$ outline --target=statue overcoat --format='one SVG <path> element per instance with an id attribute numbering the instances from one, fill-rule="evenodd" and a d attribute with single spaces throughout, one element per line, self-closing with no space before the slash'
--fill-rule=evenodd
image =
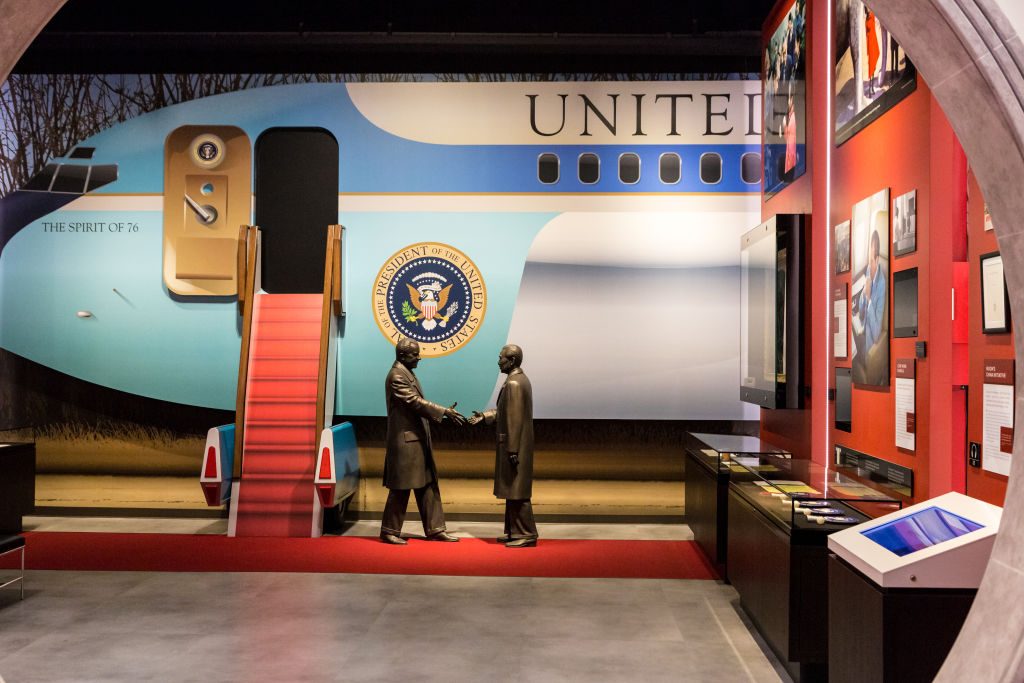
<path id="1" fill-rule="evenodd" d="M 445 407 L 425 399 L 420 384 L 412 371 L 396 361 L 387 375 L 385 386 L 387 406 L 387 437 L 383 481 L 383 485 L 390 489 L 419 489 L 437 479 L 436 468 L 433 458 L 430 429 L 430 420 L 441 422 L 445 413 Z"/>
<path id="2" fill-rule="evenodd" d="M 534 439 L 532 412 L 532 387 L 528 378 L 521 368 L 515 368 L 510 372 L 498 398 L 496 409 L 484 412 L 485 424 L 496 424 L 496 447 L 494 493 L 497 498 L 517 500 L 531 499 L 532 493 Z M 508 453 L 518 453 L 519 463 L 516 467 L 508 459 Z"/>

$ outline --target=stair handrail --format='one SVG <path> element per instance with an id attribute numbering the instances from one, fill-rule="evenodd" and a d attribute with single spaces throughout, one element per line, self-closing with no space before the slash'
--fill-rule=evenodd
<path id="1" fill-rule="evenodd" d="M 241 343 L 236 400 L 236 422 L 234 438 L 234 454 L 232 477 L 236 481 L 241 478 L 243 453 L 246 392 L 254 302 L 254 297 L 257 287 L 258 264 L 260 232 L 257 226 L 242 225 L 239 231 L 237 268 L 239 313 L 242 317 Z"/>
<path id="2" fill-rule="evenodd" d="M 323 300 L 321 315 L 320 345 L 316 407 L 316 433 L 320 434 L 332 417 L 325 415 L 328 389 L 331 383 L 329 375 L 334 367 L 331 356 L 331 339 L 336 333 L 335 318 L 345 315 L 342 305 L 342 239 L 344 228 L 340 225 L 329 225 L 328 230 L 324 272 Z"/>

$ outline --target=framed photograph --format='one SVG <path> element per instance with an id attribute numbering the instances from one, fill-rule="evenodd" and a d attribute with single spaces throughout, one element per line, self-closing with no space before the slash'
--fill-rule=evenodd
<path id="1" fill-rule="evenodd" d="M 773 31 L 770 39 L 764 47 L 763 64 L 763 164 L 764 194 L 768 198 L 780 191 L 806 172 L 806 84 L 805 79 L 807 47 L 806 42 L 806 0 L 796 0 Z"/>
<path id="2" fill-rule="evenodd" d="M 895 258 L 916 251 L 916 190 L 913 190 L 894 199 L 892 219 L 893 231 L 893 252 Z"/>
<path id="3" fill-rule="evenodd" d="M 854 205 L 852 213 L 851 260 L 851 326 L 853 334 L 852 363 L 854 384 L 872 386 L 889 386 L 889 275 L 890 271 L 889 190 L 886 188 Z"/>
<path id="4" fill-rule="evenodd" d="M 983 333 L 987 334 L 1010 333 L 1010 311 L 1001 255 L 997 252 L 991 252 L 980 256 L 981 271 L 982 327 Z"/>
<path id="5" fill-rule="evenodd" d="M 835 226 L 834 231 L 835 235 L 836 263 L 835 273 L 838 275 L 846 273 L 850 271 L 850 221 L 846 221 Z"/>
<path id="6" fill-rule="evenodd" d="M 902 47 L 861 0 L 835 0 L 835 143 L 840 146 L 915 90 L 916 86 L 916 70 L 907 57 Z"/>

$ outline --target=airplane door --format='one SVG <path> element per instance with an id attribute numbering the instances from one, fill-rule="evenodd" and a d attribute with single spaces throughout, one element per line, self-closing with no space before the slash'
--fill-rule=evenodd
<path id="1" fill-rule="evenodd" d="M 184 125 L 173 130 L 166 139 L 164 152 L 163 279 L 168 289 L 175 294 L 189 296 L 228 296 L 236 294 L 237 240 L 239 226 L 250 222 L 251 200 L 251 151 L 249 138 L 241 129 L 233 126 Z"/>
<path id="2" fill-rule="evenodd" d="M 329 131 L 319 128 L 273 128 L 265 131 L 258 137 L 255 147 L 255 224 L 261 228 L 262 288 L 269 293 L 317 293 L 323 291 L 323 269 L 328 226 L 338 222 L 339 150 L 337 141 Z"/>

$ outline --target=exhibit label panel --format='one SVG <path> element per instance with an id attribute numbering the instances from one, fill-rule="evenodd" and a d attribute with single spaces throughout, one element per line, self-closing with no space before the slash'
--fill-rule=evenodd
<path id="1" fill-rule="evenodd" d="M 911 451 L 915 450 L 916 418 L 915 398 L 916 392 L 916 359 L 896 359 L 895 364 L 895 439 L 897 447 Z"/>
<path id="2" fill-rule="evenodd" d="M 983 469 L 1004 475 L 1009 475 L 1014 435 L 1014 397 L 1015 365 L 1013 359 L 986 359 L 984 363 L 985 381 L 983 388 L 983 418 L 982 465 Z"/>

